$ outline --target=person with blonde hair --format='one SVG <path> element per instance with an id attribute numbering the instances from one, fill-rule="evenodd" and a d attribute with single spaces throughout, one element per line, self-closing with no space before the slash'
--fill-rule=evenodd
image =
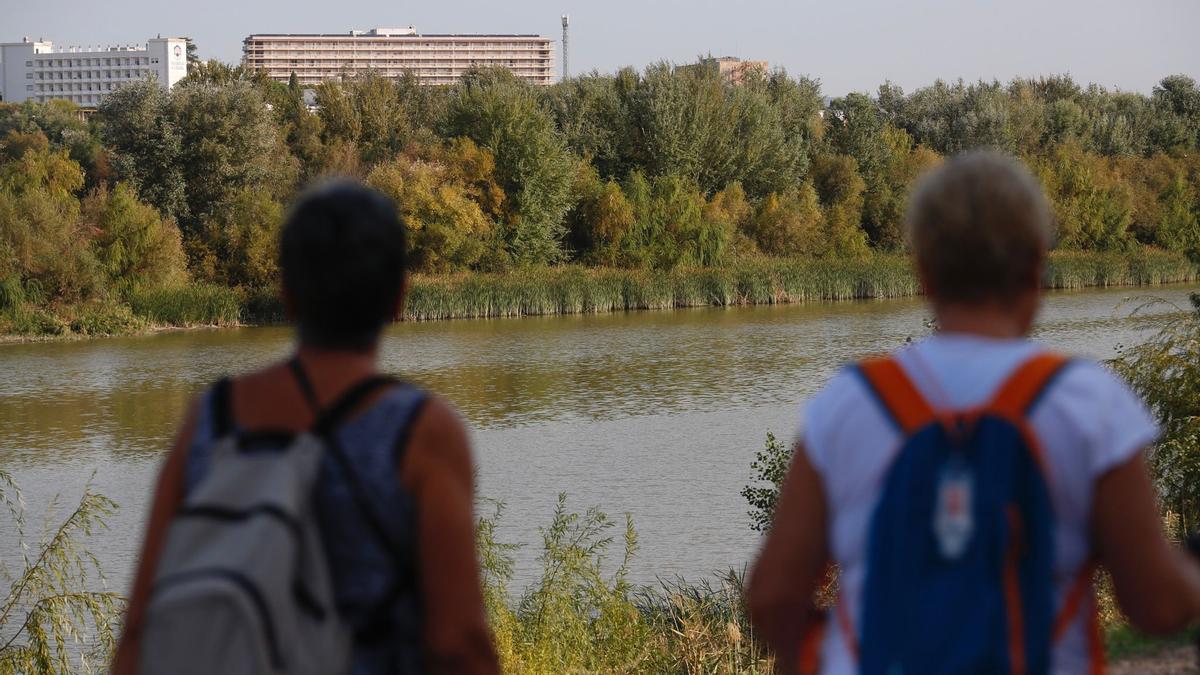
<path id="1" fill-rule="evenodd" d="M 1103 566 L 1111 575 L 1117 600 L 1135 627 L 1155 634 L 1179 631 L 1200 616 L 1200 568 L 1165 540 L 1155 493 L 1144 462 L 1144 450 L 1158 435 L 1156 423 L 1142 402 L 1107 369 L 1086 360 L 1061 357 L 1028 337 L 1038 311 L 1052 232 L 1052 218 L 1039 184 L 1017 160 L 993 152 L 973 152 L 952 158 L 923 177 L 910 200 L 906 223 L 915 267 L 938 325 L 938 333 L 887 356 L 865 360 L 841 371 L 807 403 L 794 455 L 766 541 L 750 575 L 748 603 L 754 624 L 778 657 L 781 672 L 897 675 L 972 673 L 1090 674 L 1102 672 L 1104 655 L 1097 620 L 1095 570 Z M 837 599 L 826 620 L 813 606 L 813 594 L 832 564 L 837 566 Z"/>

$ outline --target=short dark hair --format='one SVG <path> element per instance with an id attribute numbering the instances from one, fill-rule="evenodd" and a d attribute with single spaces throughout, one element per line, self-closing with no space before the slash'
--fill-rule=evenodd
<path id="1" fill-rule="evenodd" d="M 384 325 L 393 318 L 404 284 L 406 261 L 406 248 L 404 227 L 393 202 L 383 194 L 350 180 L 337 180 L 323 183 L 306 192 L 293 207 L 283 227 L 280 245 L 280 264 L 284 289 L 292 304 L 301 343 L 319 348 L 362 351 L 374 346 Z"/>
<path id="2" fill-rule="evenodd" d="M 991 151 L 973 151 L 951 158 L 921 178 L 910 200 L 907 216 L 908 232 L 914 255 L 931 282 L 933 295 L 942 301 L 970 303 L 1010 300 L 1039 282 L 1047 251 L 1051 243 L 1052 222 L 1049 207 L 1041 186 L 1024 165 L 1012 157 Z"/>

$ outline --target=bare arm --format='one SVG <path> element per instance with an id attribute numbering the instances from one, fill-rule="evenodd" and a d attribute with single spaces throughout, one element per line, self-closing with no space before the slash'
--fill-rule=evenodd
<path id="1" fill-rule="evenodd" d="M 1093 519 L 1094 536 L 1101 562 L 1112 576 L 1119 604 L 1134 625 L 1141 630 L 1158 634 L 1178 632 L 1200 617 L 1200 566 L 1182 552 L 1170 546 L 1163 534 L 1161 518 L 1153 486 L 1146 469 L 1143 454 L 1139 453 L 1136 457 L 1106 474 L 1098 481 L 1094 500 Z"/>
<path id="2" fill-rule="evenodd" d="M 486 619 L 475 540 L 473 465 L 468 439 L 462 423 L 452 408 L 440 399 L 431 399 L 415 425 L 402 471 L 402 480 L 417 501 L 420 580 L 426 614 L 425 647 L 431 672 L 498 674 L 499 668 Z"/>
<path id="3" fill-rule="evenodd" d="M 145 535 L 126 614 L 124 628 L 114 656 L 111 672 L 115 675 L 129 675 L 137 671 L 141 648 L 140 639 L 145 610 L 171 519 L 182 499 L 183 487 L 183 471 L 188 445 L 194 432 L 197 415 L 197 404 L 193 403 L 160 472 L 149 516 Z"/>
<path id="4" fill-rule="evenodd" d="M 752 622 L 776 655 L 778 672 L 794 672 L 796 659 L 805 629 L 812 616 L 814 592 L 823 577 L 829 557 L 827 538 L 827 503 L 821 479 L 809 461 L 802 445 L 798 443 L 795 448 L 794 457 L 777 504 L 772 526 L 761 553 L 752 570 L 748 593 L 748 603 Z"/>

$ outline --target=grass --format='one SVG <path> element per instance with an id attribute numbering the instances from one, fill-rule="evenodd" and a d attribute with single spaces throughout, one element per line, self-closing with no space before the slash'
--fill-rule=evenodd
<path id="1" fill-rule="evenodd" d="M 431 320 L 581 314 L 710 306 L 758 305 L 910 297 L 921 293 L 907 256 L 893 254 L 878 254 L 858 259 L 745 259 L 720 268 L 684 268 L 667 271 L 566 266 L 523 269 L 505 273 L 466 272 L 448 275 L 413 275 L 404 316 L 406 320 Z M 27 301 L 19 284 L 0 279 L 0 335 L 36 336 L 99 335 L 130 333 L 150 327 L 184 327 L 282 323 L 286 317 L 274 288 L 236 289 L 201 283 L 180 286 L 134 289 L 125 294 L 126 307 L 46 308 Z M 1127 253 L 1056 252 L 1050 255 L 1046 287 L 1054 289 L 1153 285 L 1194 281 L 1200 278 L 1195 265 L 1184 256 L 1144 247 Z"/>
<path id="2" fill-rule="evenodd" d="M 773 304 L 907 297 L 921 293 L 907 256 L 882 254 L 854 260 L 794 260 L 772 259 L 738 261 L 729 267 L 663 271 L 583 268 L 575 266 L 530 269 L 501 274 L 467 273 L 439 276 L 414 275 L 406 308 L 406 318 L 413 320 L 508 317 L 694 307 Z M 1198 268 L 1184 256 L 1151 249 L 1140 249 L 1126 254 L 1056 252 L 1050 256 L 1046 287 L 1054 289 L 1146 285 L 1195 281 Z"/>
<path id="3" fill-rule="evenodd" d="M 191 284 L 183 286 L 135 289 L 128 294 L 128 302 L 134 314 L 145 319 L 154 325 L 180 327 L 235 325 L 241 321 L 243 299 L 238 290 L 211 284 Z"/>

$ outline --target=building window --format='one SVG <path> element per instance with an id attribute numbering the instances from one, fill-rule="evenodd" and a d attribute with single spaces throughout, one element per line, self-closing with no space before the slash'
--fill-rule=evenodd
<path id="1" fill-rule="evenodd" d="M 27 91 L 33 91 L 33 85 L 27 85 L 26 88 Z"/>
<path id="2" fill-rule="evenodd" d="M 26 67 L 32 67 L 33 65 L 33 61 L 26 61 Z"/>

